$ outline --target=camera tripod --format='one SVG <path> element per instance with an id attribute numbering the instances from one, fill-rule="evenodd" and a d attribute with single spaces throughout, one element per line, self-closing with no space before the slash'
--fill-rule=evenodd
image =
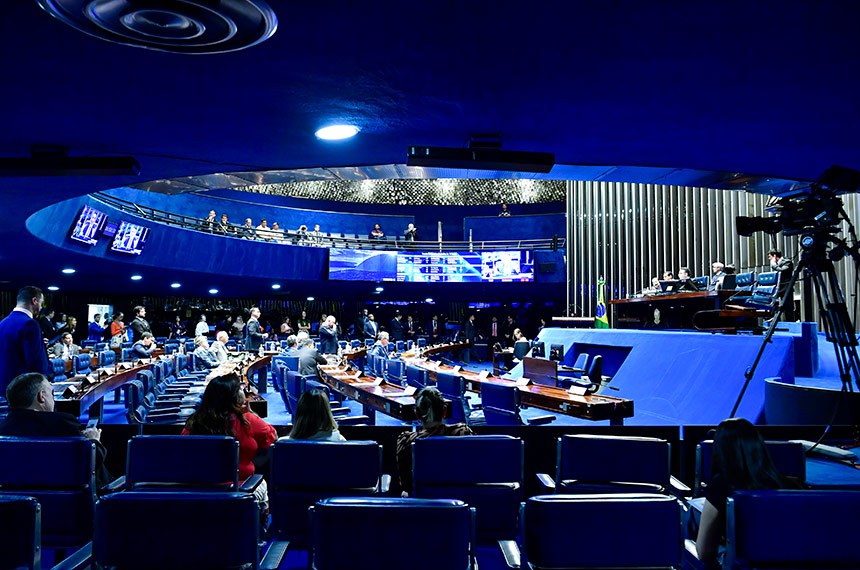
<path id="1" fill-rule="evenodd" d="M 729 417 L 735 416 L 745 393 L 767 346 L 770 342 L 788 303 L 793 303 L 793 291 L 798 280 L 804 273 L 810 278 L 817 300 L 826 339 L 834 346 L 839 374 L 844 391 L 853 392 L 852 375 L 855 383 L 860 388 L 860 359 L 857 351 L 858 341 L 835 270 L 832 258 L 828 253 L 828 246 L 831 242 L 858 261 L 858 254 L 841 239 L 832 235 L 828 228 L 802 234 L 800 241 L 802 250 L 801 259 L 792 274 L 788 285 L 779 301 L 755 359 L 745 373 L 745 382 Z"/>

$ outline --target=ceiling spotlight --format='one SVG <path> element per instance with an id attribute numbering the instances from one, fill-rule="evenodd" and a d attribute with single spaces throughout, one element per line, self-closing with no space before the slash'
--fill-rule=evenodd
<path id="1" fill-rule="evenodd" d="M 47 290 L 52 291 L 58 291 L 60 287 L 53 285 L 47 287 Z"/>
<path id="2" fill-rule="evenodd" d="M 181 287 L 181 284 L 177 282 L 175 282 L 171 284 L 170 287 L 175 289 Z"/>
<path id="3" fill-rule="evenodd" d="M 73 268 L 64 268 L 63 270 L 62 268 L 62 273 L 67 274 L 73 274 L 77 271 Z"/>
<path id="4" fill-rule="evenodd" d="M 136 281 L 138 281 L 142 279 L 143 278 L 141 275 L 137 274 L 131 276 L 131 280 Z"/>
<path id="5" fill-rule="evenodd" d="M 428 303 L 433 303 L 433 299 L 428 297 L 428 298 L 425 299 L 425 302 Z"/>
<path id="6" fill-rule="evenodd" d="M 213 288 L 208 291 L 208 292 L 213 295 L 218 293 L 220 291 L 217 289 Z"/>
<path id="7" fill-rule="evenodd" d="M 384 291 L 384 287 L 380 286 L 377 286 L 375 289 L 376 292 L 380 292 Z"/>
<path id="8" fill-rule="evenodd" d="M 315 300 L 315 298 L 311 296 L 309 296 L 308 298 L 307 296 L 307 301 L 311 301 L 311 302 Z"/>
<path id="9" fill-rule="evenodd" d="M 343 140 L 348 139 L 356 135 L 360 130 L 357 126 L 351 125 L 330 125 L 332 126 L 323 127 L 316 131 L 315 135 L 318 139 L 332 141 Z"/>
<path id="10" fill-rule="evenodd" d="M 281 285 L 277 283 L 271 285 L 271 288 L 275 290 L 279 290 L 281 287 Z"/>

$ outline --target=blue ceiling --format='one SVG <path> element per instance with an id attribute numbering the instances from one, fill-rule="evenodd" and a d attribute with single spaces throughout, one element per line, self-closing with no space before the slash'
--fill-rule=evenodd
<path id="1" fill-rule="evenodd" d="M 141 177 L 0 178 L 4 219 L 0 227 L 0 289 L 26 282 L 48 285 L 65 262 L 84 261 L 28 235 L 24 221 L 46 205 L 89 192 L 161 178 L 239 170 L 403 163 L 407 144 L 459 146 L 473 133 L 500 133 L 506 149 L 555 152 L 557 163 L 664 167 L 749 173 L 810 180 L 834 163 L 860 170 L 860 44 L 855 40 L 860 4 L 853 2 L 786 1 L 609 1 L 528 3 L 508 1 L 358 2 L 269 2 L 279 17 L 279 30 L 269 41 L 241 52 L 214 55 L 177 55 L 112 44 L 76 31 L 42 11 L 34 1 L 5 2 L 0 23 L 0 157 L 26 156 L 32 144 L 66 145 L 72 155 L 131 154 L 142 164 Z M 119 261 L 89 266 L 88 291 L 123 291 L 129 288 L 125 269 Z M 315 128 L 334 121 L 351 121 L 363 129 L 354 140 L 331 144 L 314 139 Z M 245 283 L 248 295 L 263 292 Z"/>

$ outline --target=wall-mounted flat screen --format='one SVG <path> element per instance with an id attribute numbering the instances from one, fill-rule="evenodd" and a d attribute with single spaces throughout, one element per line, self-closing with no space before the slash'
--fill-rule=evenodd
<path id="1" fill-rule="evenodd" d="M 494 251 L 481 253 L 481 276 L 483 282 L 534 282 L 534 263 L 532 251 L 517 251 Z"/>
<path id="2" fill-rule="evenodd" d="M 137 255 L 141 253 L 142 249 L 150 230 L 148 228 L 127 222 L 121 221 L 111 246 L 111 250 L 119 252 Z"/>
<path id="3" fill-rule="evenodd" d="M 361 250 L 333 248 L 329 248 L 329 280 L 365 281 L 394 281 L 397 274 L 397 252 L 389 251 Z"/>
<path id="4" fill-rule="evenodd" d="M 481 253 L 472 252 L 398 252 L 397 257 L 397 282 L 425 282 L 430 283 L 453 282 L 481 282 Z"/>
<path id="5" fill-rule="evenodd" d="M 89 206 L 85 205 L 82 209 L 71 232 L 71 239 L 90 245 L 95 245 L 98 240 L 97 234 L 104 224 L 107 219 L 106 214 Z"/>

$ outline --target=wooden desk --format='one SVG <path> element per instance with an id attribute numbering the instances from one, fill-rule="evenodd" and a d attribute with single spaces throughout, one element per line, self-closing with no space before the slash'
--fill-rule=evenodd
<path id="1" fill-rule="evenodd" d="M 137 372 L 151 368 L 150 363 L 119 370 L 102 379 L 97 383 L 92 385 L 72 399 L 59 399 L 55 401 L 55 411 L 70 413 L 76 417 L 80 416 L 83 412 L 88 411 L 90 417 L 97 418 L 101 421 L 103 417 L 103 400 L 104 396 L 111 393 L 137 377 Z M 114 370 L 113 366 L 107 370 Z"/>
<path id="2" fill-rule="evenodd" d="M 323 382 L 333 390 L 350 398 L 362 404 L 364 414 L 369 416 L 371 425 L 375 424 L 376 410 L 406 422 L 415 420 L 415 400 L 414 395 L 407 395 L 405 388 L 395 384 L 386 383 L 378 386 L 374 384 L 376 379 L 371 376 L 360 376 L 355 372 L 340 366 L 326 365 L 319 366 Z"/>
<path id="3" fill-rule="evenodd" d="M 615 312 L 615 327 L 625 329 L 683 329 L 694 330 L 693 317 L 698 311 L 718 310 L 727 299 L 735 295 L 737 291 L 721 290 L 719 291 L 703 291 L 687 292 L 665 295 L 657 295 L 625 299 L 619 299 L 608 301 Z"/>
<path id="4" fill-rule="evenodd" d="M 575 395 L 562 388 L 534 384 L 526 386 L 519 386 L 521 405 L 538 408 L 569 416 L 596 421 L 609 420 L 611 425 L 623 425 L 623 419 L 634 415 L 633 400 L 601 395 L 589 395 L 581 396 Z M 489 382 L 510 385 L 516 385 L 515 381 L 506 380 L 496 377 L 481 378 L 478 373 L 461 370 L 456 373 L 466 379 L 466 390 L 480 392 L 482 383 Z M 436 381 L 436 371 L 453 372 L 453 367 L 414 360 L 408 363 L 428 370 L 430 379 Z"/>

